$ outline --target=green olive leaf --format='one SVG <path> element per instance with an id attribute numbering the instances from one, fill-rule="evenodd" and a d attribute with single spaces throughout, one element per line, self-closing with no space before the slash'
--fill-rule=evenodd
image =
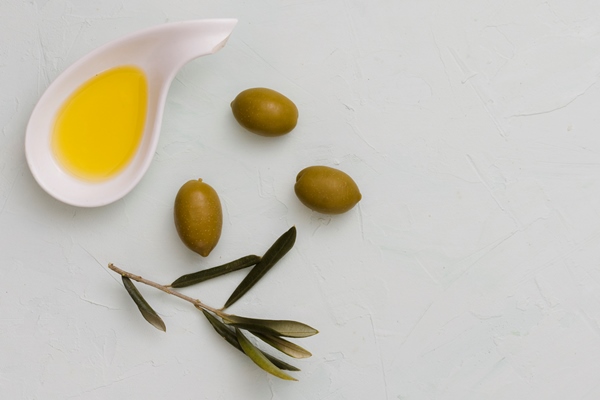
<path id="1" fill-rule="evenodd" d="M 197 272 L 184 275 L 175 280 L 170 286 L 174 288 L 180 288 L 190 286 L 216 277 L 235 271 L 255 265 L 261 260 L 261 257 L 254 255 L 249 255 L 222 265 Z"/>
<path id="2" fill-rule="evenodd" d="M 261 368 L 267 372 L 273 375 L 282 379 L 287 380 L 297 381 L 298 380 L 287 374 L 276 366 L 264 356 L 264 354 L 245 337 L 240 330 L 236 328 L 236 336 L 245 354 L 256 364 Z"/>
<path id="3" fill-rule="evenodd" d="M 238 340 L 234 331 L 220 321 L 213 315 L 205 310 L 200 308 L 200 309 L 216 331 L 229 343 L 234 347 L 243 352 L 244 352 Z M 264 356 L 271 361 L 274 365 L 283 370 L 296 371 L 300 371 L 300 369 L 274 357 L 268 354 L 263 352 Z"/>
<path id="4" fill-rule="evenodd" d="M 235 326 L 235 327 L 251 331 L 273 336 L 282 336 L 296 338 L 302 338 L 312 336 L 318 333 L 319 331 L 301 322 L 286 320 L 278 320 L 258 319 L 242 317 L 234 315 L 227 315 L 223 317 L 224 323 Z"/>
<path id="5" fill-rule="evenodd" d="M 160 317 L 146 301 L 130 279 L 122 274 L 122 279 L 124 286 L 136 305 L 137 305 L 143 317 L 152 325 L 156 328 L 166 333 L 166 327 L 163 320 Z"/>
<path id="6" fill-rule="evenodd" d="M 307 358 L 313 356 L 310 352 L 298 345 L 289 341 L 278 336 L 268 335 L 257 332 L 253 332 L 254 335 L 266 343 L 285 354 L 291 357 L 299 359 L 303 358 Z"/>
<path id="7" fill-rule="evenodd" d="M 229 307 L 237 301 L 261 279 L 293 246 L 295 242 L 297 233 L 295 225 L 276 240 L 274 244 L 269 248 L 263 256 L 260 262 L 254 266 L 242 282 L 238 285 L 225 304 L 224 308 Z"/>

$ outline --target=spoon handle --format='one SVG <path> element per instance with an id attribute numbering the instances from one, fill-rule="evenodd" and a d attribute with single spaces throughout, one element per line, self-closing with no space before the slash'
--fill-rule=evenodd
<path id="1" fill-rule="evenodd" d="M 163 72 L 169 72 L 174 76 L 176 72 L 188 62 L 198 57 L 215 53 L 221 49 L 225 44 L 237 22 L 237 19 L 212 19 L 208 20 L 203 20 L 189 21 L 162 25 L 153 32 L 152 44 L 156 61 L 164 68 Z"/>

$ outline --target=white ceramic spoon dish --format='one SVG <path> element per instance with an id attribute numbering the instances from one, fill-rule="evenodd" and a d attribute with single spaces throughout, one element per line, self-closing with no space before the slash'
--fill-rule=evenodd
<path id="1" fill-rule="evenodd" d="M 135 187 L 149 167 L 158 143 L 164 107 L 170 84 L 180 68 L 194 58 L 215 53 L 223 47 L 237 22 L 235 19 L 206 19 L 165 24 L 138 32 L 106 44 L 85 56 L 66 69 L 48 88 L 35 106 L 27 126 L 25 144 L 27 162 L 35 179 L 46 192 L 64 203 L 82 207 L 93 207 L 105 205 L 120 199 Z M 126 167 L 115 176 L 107 180 L 96 182 L 79 179 L 61 168 L 53 154 L 51 142 L 52 131 L 56 116 L 64 102 L 80 86 L 101 72 L 124 65 L 131 65 L 142 69 L 148 79 L 146 120 L 141 141 L 133 158 Z"/>

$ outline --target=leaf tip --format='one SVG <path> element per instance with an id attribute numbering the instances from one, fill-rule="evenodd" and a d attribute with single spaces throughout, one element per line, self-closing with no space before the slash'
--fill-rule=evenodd
<path id="1" fill-rule="evenodd" d="M 297 379 L 287 374 L 275 365 L 256 347 L 250 342 L 238 328 L 235 328 L 235 333 L 238 341 L 244 353 L 258 366 L 265 371 L 281 379 L 291 381 L 298 381 Z"/>

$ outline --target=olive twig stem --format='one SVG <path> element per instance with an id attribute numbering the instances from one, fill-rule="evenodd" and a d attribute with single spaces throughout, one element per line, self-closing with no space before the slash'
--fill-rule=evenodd
<path id="1" fill-rule="evenodd" d="M 204 309 L 208 311 L 212 312 L 222 317 L 227 316 L 227 314 L 218 309 L 209 306 L 203 303 L 199 300 L 183 294 L 170 288 L 169 286 L 163 285 L 149 280 L 142 277 L 123 270 L 111 263 L 109 263 L 108 266 L 111 270 L 119 274 L 137 282 L 153 287 L 162 291 L 166 293 L 177 297 L 191 303 L 198 308 Z"/>

